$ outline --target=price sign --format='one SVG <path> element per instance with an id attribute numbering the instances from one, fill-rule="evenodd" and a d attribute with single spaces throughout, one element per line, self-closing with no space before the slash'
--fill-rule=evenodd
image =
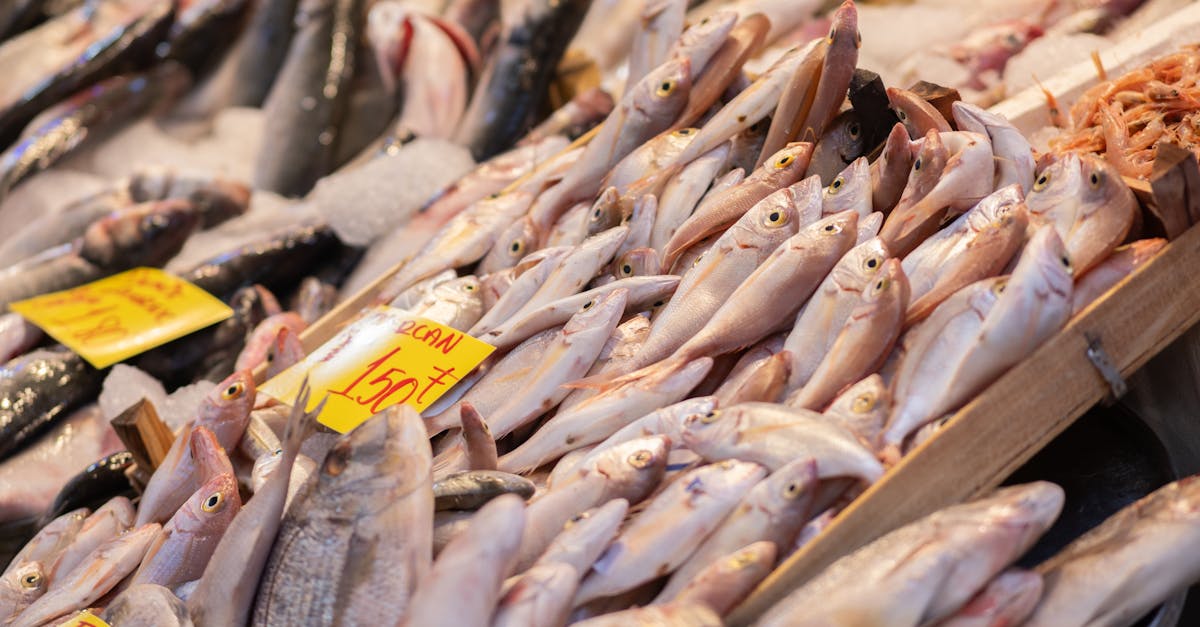
<path id="1" fill-rule="evenodd" d="M 230 317 L 234 312 L 221 301 L 191 283 L 155 268 L 136 268 L 75 288 L 43 295 L 10 304 L 11 309 L 81 356 L 96 368 L 104 368 Z"/>
<path id="2" fill-rule="evenodd" d="M 74 616 L 70 619 L 60 624 L 59 627 L 111 627 L 108 623 L 86 610 L 84 610 Z"/>
<path id="3" fill-rule="evenodd" d="M 344 329 L 300 362 L 265 383 L 258 391 L 286 403 L 293 402 L 306 375 L 313 391 L 307 409 L 311 410 L 328 394 L 328 400 L 317 421 L 345 434 L 376 413 L 398 403 L 405 403 L 422 412 L 491 354 L 493 347 L 462 332 L 391 307 L 377 307 Z"/>

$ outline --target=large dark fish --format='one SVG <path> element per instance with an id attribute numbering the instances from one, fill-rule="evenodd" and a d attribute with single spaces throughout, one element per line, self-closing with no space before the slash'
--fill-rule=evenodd
<path id="1" fill-rule="evenodd" d="M 568 44 L 574 36 L 589 8 L 591 0 L 530 0 L 522 3 L 503 3 L 501 9 L 504 29 L 499 42 L 478 83 L 456 137 L 456 142 L 468 147 L 477 161 L 482 161 L 508 149 L 537 122 L 536 112 Z"/>
<path id="2" fill-rule="evenodd" d="M 82 147 L 91 145 L 155 108 L 173 100 L 182 94 L 191 81 L 185 69 L 174 63 L 165 63 L 145 73 L 112 77 L 83 90 L 33 121 L 22 138 L 0 157 L 0 199 L 28 177 L 45 170 Z"/>
<path id="3" fill-rule="evenodd" d="M 49 251 L 0 272 L 0 307 L 6 308 L 10 303 L 48 293 L 71 288 L 132 268 L 142 266 L 160 266 L 178 253 L 199 222 L 194 206 L 186 200 L 168 200 L 143 204 L 127 211 L 111 215 L 92 224 L 81 239 L 64 250 Z"/>
<path id="4" fill-rule="evenodd" d="M 197 266 L 185 274 L 184 278 L 219 298 L 227 298 L 240 288 L 259 283 L 273 293 L 286 294 L 305 277 L 313 273 L 314 266 L 332 257 L 342 246 L 332 229 L 325 225 L 295 226 L 261 241 L 223 253 Z"/>
<path id="5" fill-rule="evenodd" d="M 10 361 L 0 368 L 0 461 L 20 449 L 54 421 L 94 398 L 99 391 L 103 378 L 103 372 L 93 368 L 76 354 L 61 346 L 34 351 Z"/>
<path id="6" fill-rule="evenodd" d="M 179 62 L 198 74 L 210 69 L 219 61 L 226 48 L 235 40 L 239 32 L 249 0 L 190 0 L 182 2 L 168 33 L 164 48 L 160 53 L 161 57 Z"/>
<path id="7" fill-rule="evenodd" d="M 101 0 L 80 7 L 3 43 L 0 47 L 0 68 L 5 68 L 5 80 L 0 85 L 0 146 L 8 147 L 28 123 L 39 113 L 91 84 L 127 69 L 141 65 L 152 59 L 154 47 L 162 38 L 171 22 L 174 4 L 169 0 Z"/>
<path id="8" fill-rule="evenodd" d="M 255 0 L 242 39 L 235 51 L 239 56 L 235 70 L 229 101 L 230 106 L 244 106 L 257 107 L 263 104 L 287 55 L 294 30 L 294 20 L 299 0 Z"/>
<path id="9" fill-rule="evenodd" d="M 273 191 L 286 196 L 299 196 L 308 192 L 319 178 L 332 170 L 340 126 L 346 111 L 362 25 L 364 0 L 302 0 L 296 22 L 300 26 L 294 37 L 286 60 L 264 105 L 265 117 L 264 140 L 256 166 L 256 187 Z"/>
<path id="10" fill-rule="evenodd" d="M 133 455 L 128 451 L 121 451 L 97 460 L 69 481 L 59 492 L 50 508 L 41 516 L 39 527 L 49 523 L 53 519 L 71 510 L 86 507 L 94 510 L 113 498 L 119 496 L 134 497 L 135 491 L 126 472 L 135 465 Z"/>
<path id="11" fill-rule="evenodd" d="M 234 370 L 236 359 L 244 346 L 247 338 L 256 326 L 270 315 L 277 312 L 274 297 L 257 287 L 247 287 L 238 291 L 228 303 L 234 311 L 233 316 L 220 323 L 145 352 L 134 359 L 134 365 L 152 375 L 171 389 L 202 379 L 220 381 Z"/>

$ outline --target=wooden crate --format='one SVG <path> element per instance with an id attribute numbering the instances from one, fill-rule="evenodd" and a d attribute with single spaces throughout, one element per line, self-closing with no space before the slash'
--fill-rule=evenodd
<path id="1" fill-rule="evenodd" d="M 1089 346 L 1098 344 L 1121 375 L 1127 377 L 1200 320 L 1200 283 L 1189 272 L 1200 262 L 1200 228 L 1192 227 L 1172 241 L 1153 259 L 1073 319 L 1066 328 L 957 412 L 938 434 L 912 452 L 835 519 L 821 535 L 781 564 L 729 618 L 729 625 L 746 625 L 831 563 L 884 534 L 939 509 L 980 496 L 995 487 L 1090 408 L 1110 394 L 1110 386 L 1087 356 Z M 1099 55 L 1107 73 L 1114 76 L 1188 43 L 1200 43 L 1200 4 L 1194 4 Z M 1045 95 L 1034 86 L 991 109 L 1009 119 L 1027 135 L 1049 124 Z M 1043 82 L 1065 107 L 1099 79 L 1095 65 L 1085 61 Z"/>

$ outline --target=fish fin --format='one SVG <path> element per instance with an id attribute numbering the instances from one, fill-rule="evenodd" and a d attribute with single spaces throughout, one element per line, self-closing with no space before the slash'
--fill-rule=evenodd
<path id="1" fill-rule="evenodd" d="M 306 411 L 311 392 L 307 375 L 302 382 L 296 399 L 292 407 L 292 411 L 286 424 L 283 437 L 285 449 L 298 452 L 303 441 L 316 430 L 317 418 L 322 411 L 328 399 L 328 395 L 311 411 Z"/>

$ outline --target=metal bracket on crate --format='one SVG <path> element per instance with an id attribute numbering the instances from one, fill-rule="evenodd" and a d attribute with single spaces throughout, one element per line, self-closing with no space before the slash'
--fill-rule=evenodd
<path id="1" fill-rule="evenodd" d="M 1108 384 L 1111 392 L 1111 398 L 1107 401 L 1110 403 L 1124 395 L 1128 388 L 1127 384 L 1103 347 L 1099 337 L 1085 332 L 1085 338 L 1088 344 L 1085 354 L 1093 366 L 1105 380 Z"/>

